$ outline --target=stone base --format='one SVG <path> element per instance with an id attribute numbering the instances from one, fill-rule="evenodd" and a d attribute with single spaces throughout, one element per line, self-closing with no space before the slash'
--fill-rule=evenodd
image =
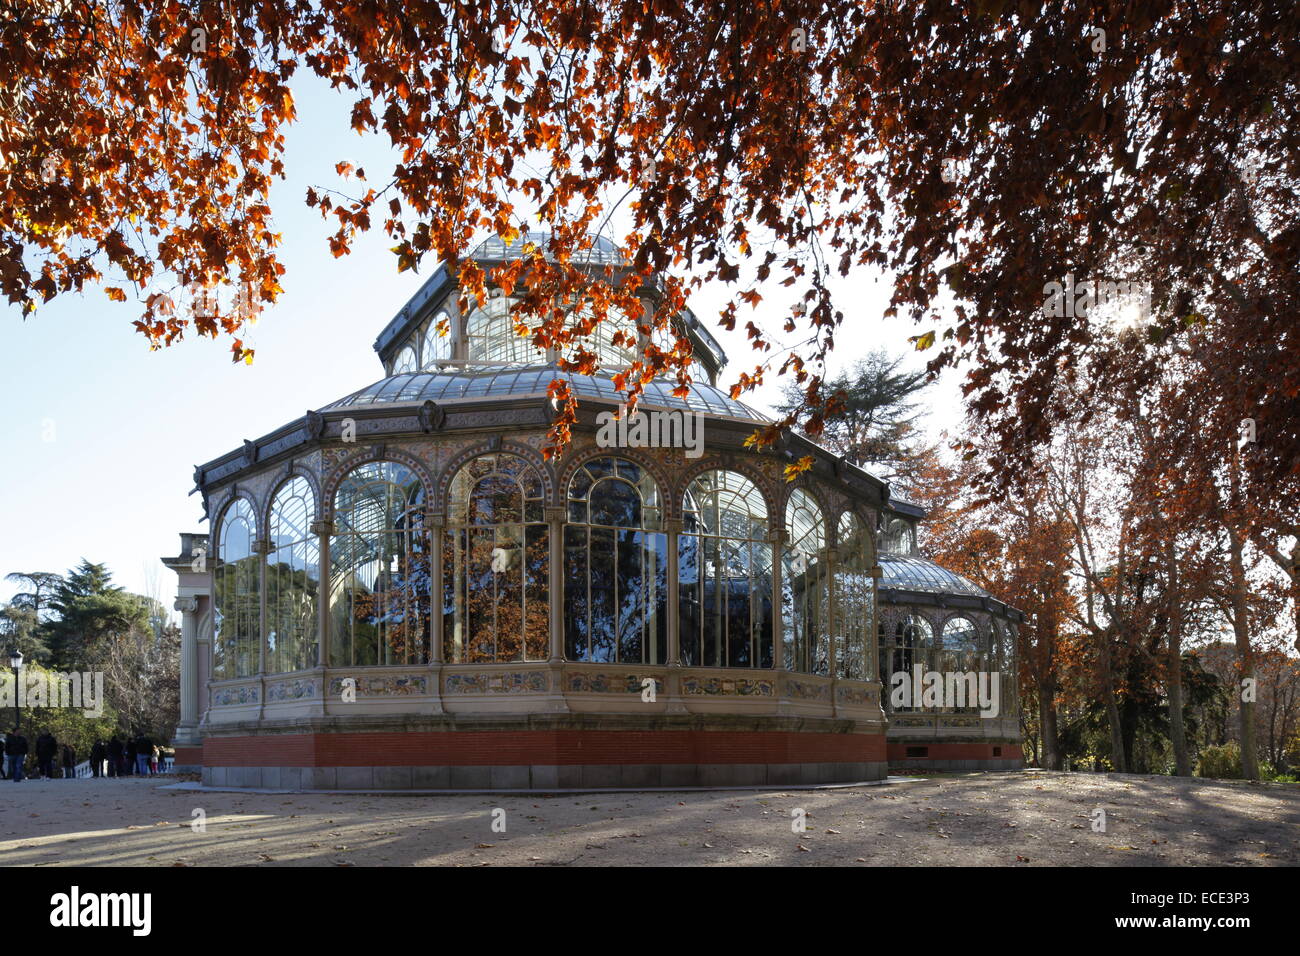
<path id="1" fill-rule="evenodd" d="M 739 764 L 512 765 L 337 767 L 206 767 L 201 780 L 207 786 L 288 790 L 351 790 L 374 791 L 427 790 L 509 790 L 532 791 L 671 788 L 684 787 L 798 786 L 831 783 L 852 783 L 884 779 L 888 772 L 883 762 L 850 763 Z"/>

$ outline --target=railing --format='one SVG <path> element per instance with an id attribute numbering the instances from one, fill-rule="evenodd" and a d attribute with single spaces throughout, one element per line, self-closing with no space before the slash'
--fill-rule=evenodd
<path id="1" fill-rule="evenodd" d="M 90 761 L 86 760 L 76 765 L 75 770 L 76 779 L 85 779 L 94 777 Z M 159 774 L 169 774 L 174 772 L 174 757 L 164 756 L 159 758 Z M 107 760 L 101 764 L 101 776 L 107 776 Z"/>

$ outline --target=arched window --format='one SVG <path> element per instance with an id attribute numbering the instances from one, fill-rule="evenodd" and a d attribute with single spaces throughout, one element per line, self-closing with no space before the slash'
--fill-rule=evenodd
<path id="1" fill-rule="evenodd" d="M 999 685 L 1001 716 L 1014 717 L 1018 714 L 1018 626 L 1010 621 L 1002 621 L 1003 638 L 999 665 L 1000 681 Z"/>
<path id="2" fill-rule="evenodd" d="M 569 513 L 564 536 L 565 548 L 564 583 L 565 655 L 568 660 L 648 664 L 664 664 L 666 657 L 667 592 L 667 539 L 662 529 L 661 505 L 656 484 L 646 469 L 623 458 L 602 457 L 586 462 L 571 479 L 568 496 Z"/>
<path id="3" fill-rule="evenodd" d="M 850 511 L 841 516 L 837 530 L 837 559 L 835 575 L 838 631 L 836 655 L 838 678 L 867 681 L 872 671 L 868 657 L 875 603 L 875 583 L 870 574 L 872 566 L 872 551 L 867 526 Z"/>
<path id="4" fill-rule="evenodd" d="M 684 664 L 691 666 L 729 667 L 773 667 L 772 578 L 772 549 L 768 539 L 768 515 L 763 497 L 752 481 L 733 471 L 713 470 L 704 472 L 691 481 L 683 499 L 683 532 L 679 537 L 679 608 L 680 646 Z"/>
<path id="5" fill-rule="evenodd" d="M 914 530 L 910 523 L 901 519 L 892 519 L 887 523 L 881 546 L 881 550 L 888 553 L 903 554 L 912 554 L 915 550 L 915 543 Z"/>
<path id="6" fill-rule="evenodd" d="M 595 325 L 589 335 L 576 337 L 574 345 L 579 344 L 594 355 L 602 368 L 626 367 L 641 357 L 641 337 L 636 323 L 622 310 L 608 305 L 604 320 Z M 589 319 L 592 313 L 590 306 L 584 306 L 575 310 L 567 324 L 573 327 Z"/>
<path id="7" fill-rule="evenodd" d="M 224 680 L 251 676 L 258 673 L 260 662 L 260 561 L 254 550 L 256 538 L 256 520 L 252 506 L 244 498 L 237 498 L 226 510 L 219 524 L 219 555 L 214 568 L 215 628 L 213 647 L 213 680 Z"/>
<path id="8" fill-rule="evenodd" d="M 467 345 L 466 357 L 469 362 L 488 364 L 536 364 L 544 361 L 544 353 L 531 342 L 531 334 L 526 328 L 521 336 L 510 313 L 514 298 L 502 296 L 489 299 L 482 308 L 476 308 L 469 314 L 466 327 Z"/>
<path id="9" fill-rule="evenodd" d="M 934 658 L 934 669 L 942 674 L 964 674 L 972 672 L 978 673 L 982 668 L 982 657 L 977 627 L 970 619 L 960 616 L 949 618 L 943 625 L 938 650 Z M 977 712 L 979 708 L 974 702 L 968 699 L 965 706 L 949 708 L 961 712 Z"/>
<path id="10" fill-rule="evenodd" d="M 450 663 L 473 663 L 547 660 L 549 655 L 549 537 L 543 514 L 544 486 L 535 468 L 518 456 L 501 453 L 479 456 L 462 467 L 451 481 L 448 505 L 448 525 L 443 544 L 443 607 L 445 660 Z"/>
<path id="11" fill-rule="evenodd" d="M 908 683 L 912 683 L 914 667 L 920 667 L 923 673 L 930 669 L 929 657 L 933 642 L 930 623 L 918 614 L 908 614 L 898 622 L 891 639 L 887 629 L 882 625 L 879 632 L 881 641 L 878 653 L 883 702 L 888 710 L 908 711 L 921 709 L 919 701 L 913 701 L 912 705 L 899 708 L 894 707 L 891 701 L 895 675 L 904 674 Z"/>
<path id="12" fill-rule="evenodd" d="M 783 617 L 785 666 L 790 670 L 823 675 L 829 674 L 829 602 L 826 524 L 820 508 L 812 497 L 802 489 L 795 489 L 789 496 L 786 511 L 787 544 L 783 553 L 782 576 L 782 613 Z"/>
<path id="13" fill-rule="evenodd" d="M 960 671 L 976 669 L 981 665 L 981 658 L 978 633 L 975 623 L 963 616 L 956 616 L 947 620 L 943 625 L 941 642 L 941 657 L 935 661 L 935 669 L 942 671 Z"/>
<path id="14" fill-rule="evenodd" d="M 424 335 L 421 360 L 422 369 L 429 370 L 443 362 L 450 361 L 453 357 L 454 336 L 450 318 L 445 311 L 440 311 L 429 323 Z M 446 336 L 439 333 L 439 326 L 445 322 L 449 326 Z"/>
<path id="15" fill-rule="evenodd" d="M 428 663 L 430 608 L 430 567 L 424 535 L 424 490 L 418 477 L 406 466 L 392 462 L 373 462 L 358 466 L 343 480 L 334 498 L 334 532 L 331 538 L 331 619 L 330 664 L 335 666 L 366 665 L 411 665 Z"/>
<path id="16" fill-rule="evenodd" d="M 393 375 L 407 373 L 416 371 L 418 364 L 415 348 L 411 346 L 407 346 L 402 349 L 394 363 L 393 371 Z"/>
<path id="17" fill-rule="evenodd" d="M 315 667 L 318 662 L 319 542 L 311 527 L 315 511 L 314 493 L 307 479 L 296 475 L 281 485 L 273 500 L 269 526 L 270 550 L 267 557 L 267 673 L 281 673 Z"/>

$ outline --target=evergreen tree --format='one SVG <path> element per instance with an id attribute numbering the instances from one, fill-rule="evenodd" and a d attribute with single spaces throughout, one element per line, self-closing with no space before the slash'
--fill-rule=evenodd
<path id="1" fill-rule="evenodd" d="M 60 575 L 50 572 L 13 572 L 6 575 L 6 580 L 23 583 L 28 590 L 18 592 L 13 596 L 12 603 L 30 610 L 36 615 L 37 621 L 41 620 L 42 611 L 47 610 L 58 587 L 64 581 Z"/>
<path id="2" fill-rule="evenodd" d="M 857 361 L 848 370 L 821 383 L 819 396 L 810 396 L 796 384 L 787 385 L 777 411 L 782 416 L 793 413 L 819 398 L 833 396 L 830 414 L 825 418 L 823 431 L 813 438 L 819 443 L 852 461 L 858 462 L 883 479 L 913 484 L 917 471 L 932 450 L 921 443 L 916 424 L 921 412 L 912 399 L 926 387 L 926 372 L 902 370 L 903 357 L 892 356 L 884 349 L 876 349 Z"/>
<path id="3" fill-rule="evenodd" d="M 6 655 L 15 649 L 21 652 L 26 660 L 37 662 L 47 660 L 49 656 L 49 649 L 46 644 L 43 630 L 39 625 L 35 610 L 16 600 L 0 609 L 0 648 Z"/>
<path id="4" fill-rule="evenodd" d="M 45 625 L 52 667 L 66 670 L 82 667 L 93 654 L 97 644 L 106 637 L 149 625 L 149 609 L 145 600 L 111 584 L 111 574 L 106 566 L 83 559 L 78 567 L 70 571 L 58 586 L 50 606 L 58 617 Z"/>

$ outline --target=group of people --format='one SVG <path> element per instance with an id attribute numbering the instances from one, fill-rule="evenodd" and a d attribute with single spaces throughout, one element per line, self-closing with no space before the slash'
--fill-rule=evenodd
<path id="1" fill-rule="evenodd" d="M 145 775 L 159 773 L 160 749 L 148 736 L 142 734 L 135 738 L 127 738 L 124 742 L 115 736 L 108 741 L 97 740 L 91 749 L 90 762 L 93 777 L 99 777 L 106 767 L 107 776 Z"/>
<path id="2" fill-rule="evenodd" d="M 97 740 L 91 748 L 89 760 L 92 776 L 97 778 L 105 774 L 110 777 L 159 773 L 160 748 L 145 734 L 123 741 L 115 735 L 109 741 Z M 76 752 L 68 742 L 60 745 L 54 736 L 47 731 L 36 737 L 34 749 L 36 776 L 53 779 L 56 760 L 61 765 L 63 779 L 76 779 Z M 16 729 L 5 737 L 3 750 L 5 759 L 0 770 L 0 778 L 21 782 L 26 776 L 26 764 L 29 753 L 28 739 Z"/>

